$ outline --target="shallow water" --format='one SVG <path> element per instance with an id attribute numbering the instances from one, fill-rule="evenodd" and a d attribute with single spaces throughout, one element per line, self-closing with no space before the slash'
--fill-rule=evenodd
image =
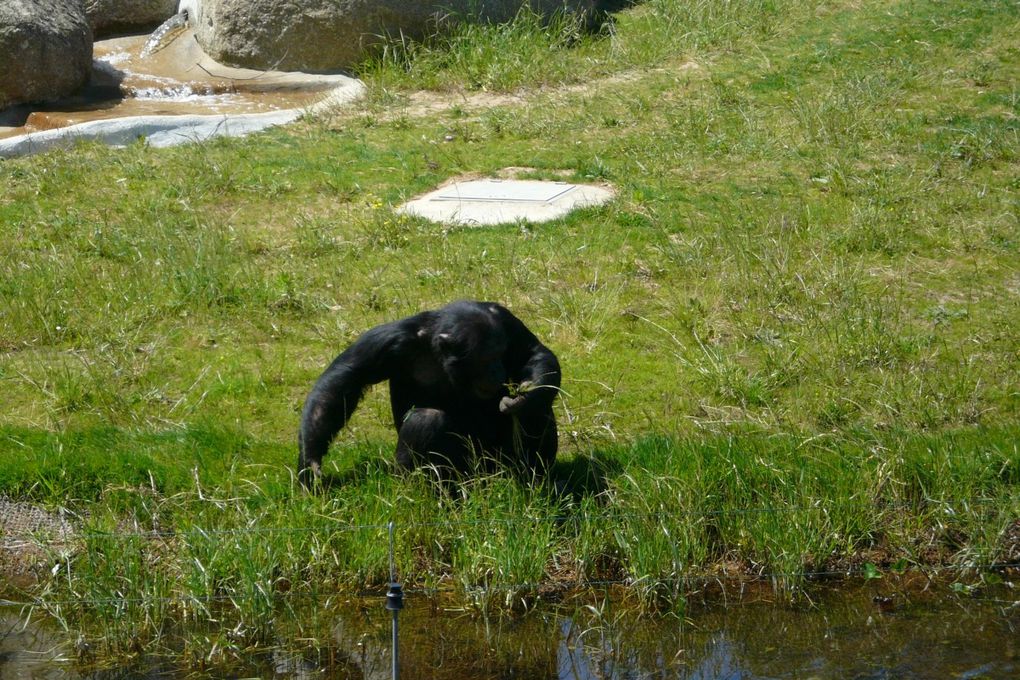
<path id="1" fill-rule="evenodd" d="M 142 54 L 148 35 L 127 36 L 94 43 L 92 80 L 78 93 L 52 102 L 18 106 L 0 112 L 0 139 L 87 122 L 129 116 L 154 115 L 262 113 L 310 106 L 331 89 L 349 82 L 344 76 L 314 75 L 228 68 L 213 62 L 200 50 L 191 31 L 186 31 L 165 48 L 151 55 Z"/>
<path id="2" fill-rule="evenodd" d="M 399 618 L 402 679 L 554 678 L 587 680 L 661 678 L 746 680 L 772 678 L 1020 678 L 1020 596 L 1006 587 L 974 597 L 958 597 L 943 587 L 936 592 L 906 594 L 879 591 L 869 585 L 820 592 L 793 602 L 695 605 L 682 619 L 671 615 L 638 615 L 633 607 L 612 599 L 589 598 L 582 604 L 544 606 L 520 616 L 489 616 L 444 608 L 440 602 L 411 596 Z M 380 598 L 353 601 L 329 617 L 327 645 L 306 652 L 269 651 L 250 658 L 244 667 L 231 669 L 230 676 L 276 678 L 390 678 L 391 617 Z M 10 609 L 0 620 L 0 678 L 114 678 L 203 677 L 193 669 L 174 667 L 173 662 L 150 660 L 125 668 L 91 672 L 76 665 L 74 643 L 37 622 L 27 626 Z M 875 601 L 876 594 L 892 599 Z"/>

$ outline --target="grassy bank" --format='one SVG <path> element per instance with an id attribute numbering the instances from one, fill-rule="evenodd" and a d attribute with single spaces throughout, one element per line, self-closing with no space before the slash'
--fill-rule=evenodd
<path id="1" fill-rule="evenodd" d="M 997 576 L 1020 555 L 1020 457 L 1017 427 L 925 435 L 899 433 L 838 439 L 756 435 L 644 439 L 633 444 L 599 449 L 557 465 L 558 488 L 528 489 L 500 476 L 473 480 L 446 493 L 423 475 L 401 477 L 379 461 L 382 452 L 365 447 L 332 476 L 333 490 L 318 497 L 296 491 L 288 468 L 262 461 L 289 454 L 289 448 L 247 442 L 232 449 L 263 452 L 256 463 L 236 460 L 214 473 L 214 480 L 176 478 L 179 468 L 223 450 L 226 433 L 190 432 L 176 443 L 100 433 L 84 440 L 57 436 L 36 447 L 56 466 L 100 440 L 112 465 L 104 469 L 131 480 L 134 467 L 138 486 L 105 484 L 98 502 L 85 503 L 79 538 L 44 545 L 48 575 L 33 595 L 36 606 L 74 630 L 85 626 L 99 651 L 122 654 L 153 645 L 181 645 L 182 630 L 190 653 L 207 655 L 223 644 L 242 651 L 278 643 L 282 623 L 325 609 L 359 591 L 381 593 L 390 577 L 388 522 L 394 522 L 395 561 L 402 584 L 413 594 L 452 593 L 478 606 L 517 607 L 597 584 L 624 583 L 646 607 L 682 608 L 685 597 L 711 587 L 738 590 L 744 580 L 762 580 L 796 590 L 816 578 L 864 578 L 913 572 L 966 588 Z M 147 446 L 174 450 L 176 465 L 153 458 L 131 461 L 128 453 Z"/>
<path id="2" fill-rule="evenodd" d="M 1017 413 L 1020 406 L 1020 238 L 1017 7 L 1014 2 L 691 2 L 652 0 L 623 11 L 608 34 L 582 37 L 565 24 L 470 28 L 448 40 L 393 49 L 362 69 L 373 94 L 363 106 L 250 138 L 155 151 L 138 144 L 119 151 L 91 145 L 0 163 L 0 494 L 74 509 L 83 519 L 83 539 L 50 555 L 36 597 L 61 621 L 109 620 L 111 647 L 158 637 L 182 622 L 220 621 L 258 642 L 283 607 L 387 581 L 384 524 L 396 521 L 401 577 L 419 589 L 497 587 L 509 598 L 557 585 L 603 580 L 633 581 L 650 598 L 674 601 L 710 573 L 767 574 L 795 584 L 807 573 L 913 566 L 986 567 L 1009 556 L 1018 507 Z M 335 354 L 367 327 L 461 297 L 502 300 L 555 350 L 564 366 L 560 489 L 528 490 L 498 479 L 472 483 L 452 499 L 437 494 L 423 479 L 392 476 L 386 389 L 372 390 L 328 458 L 335 484 L 323 498 L 293 492 L 297 411 L 314 378 Z M 474 229 L 436 225 L 394 214 L 399 202 L 460 173 L 491 174 L 510 166 L 530 168 L 526 176 L 613 183 L 618 200 L 546 225 Z"/>

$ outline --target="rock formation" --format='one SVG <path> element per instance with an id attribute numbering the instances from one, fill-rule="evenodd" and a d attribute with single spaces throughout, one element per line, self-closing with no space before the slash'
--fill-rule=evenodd
<path id="1" fill-rule="evenodd" d="M 89 21 L 96 36 L 102 37 L 119 32 L 153 28 L 176 13 L 178 0 L 85 0 L 85 8 Z"/>
<path id="2" fill-rule="evenodd" d="M 222 63 L 249 68 L 312 71 L 333 71 L 352 67 L 365 58 L 371 49 L 393 36 L 423 37 L 461 20 L 501 22 L 513 18 L 525 4 L 544 16 L 558 11 L 580 12 L 587 15 L 595 12 L 599 0 L 376 0 L 185 0 L 180 7 L 188 9 L 198 41 L 209 55 Z"/>
<path id="3" fill-rule="evenodd" d="M 0 110 L 18 103 L 53 99 L 73 92 L 89 81 L 92 64 L 92 32 L 86 17 L 82 0 L 1 0 L 0 5 Z"/>

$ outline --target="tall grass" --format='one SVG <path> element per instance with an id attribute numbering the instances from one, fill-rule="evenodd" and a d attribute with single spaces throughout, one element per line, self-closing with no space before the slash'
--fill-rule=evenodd
<path id="1" fill-rule="evenodd" d="M 145 648 L 177 650 L 186 631 L 214 620 L 219 631 L 202 641 L 185 635 L 191 654 L 229 638 L 239 651 L 271 645 L 289 611 L 315 612 L 365 588 L 381 593 L 390 578 L 387 522 L 396 522 L 395 556 L 400 580 L 412 592 L 453 592 L 479 608 L 528 606 L 545 596 L 605 582 L 626 584 L 651 607 L 683 608 L 686 596 L 706 583 L 763 578 L 795 590 L 815 576 L 863 575 L 865 561 L 869 569 L 948 568 L 956 579 L 993 569 L 1009 554 L 1008 531 L 1020 511 L 1018 433 L 1015 429 L 923 436 L 900 433 L 850 440 L 763 438 L 751 435 L 696 439 L 654 438 L 600 452 L 613 466 L 590 460 L 563 461 L 555 472 L 561 483 L 532 489 L 502 475 L 470 480 L 461 485 L 436 486 L 425 473 L 402 478 L 377 465 L 370 451 L 335 481 L 332 493 L 315 496 L 298 491 L 289 471 L 282 468 L 233 468 L 216 487 L 206 487 L 199 478 L 175 493 L 164 494 L 145 488 L 107 488 L 104 505 L 92 504 L 74 545 L 46 543 L 54 573 L 32 597 L 36 606 L 74 630 L 89 631 L 95 652 L 126 654 Z"/>
<path id="2" fill-rule="evenodd" d="M 583 74 L 577 71 L 578 56 L 599 50 L 597 36 L 586 32 L 583 17 L 564 13 L 545 19 L 525 6 L 512 21 L 496 24 L 460 23 L 447 33 L 419 41 L 404 37 L 385 46 L 381 55 L 370 60 L 358 70 L 383 90 L 408 85 L 428 89 L 511 90 L 523 85 L 575 83 Z"/>

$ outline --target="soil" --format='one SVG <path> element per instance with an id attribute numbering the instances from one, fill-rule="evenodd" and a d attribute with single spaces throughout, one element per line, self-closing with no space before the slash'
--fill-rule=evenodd
<path id="1" fill-rule="evenodd" d="M 74 537 L 74 528 L 68 513 L 63 511 L 51 512 L 31 503 L 11 500 L 0 495 L 0 585 L 23 586 L 38 580 L 52 565 L 54 555 Z"/>

